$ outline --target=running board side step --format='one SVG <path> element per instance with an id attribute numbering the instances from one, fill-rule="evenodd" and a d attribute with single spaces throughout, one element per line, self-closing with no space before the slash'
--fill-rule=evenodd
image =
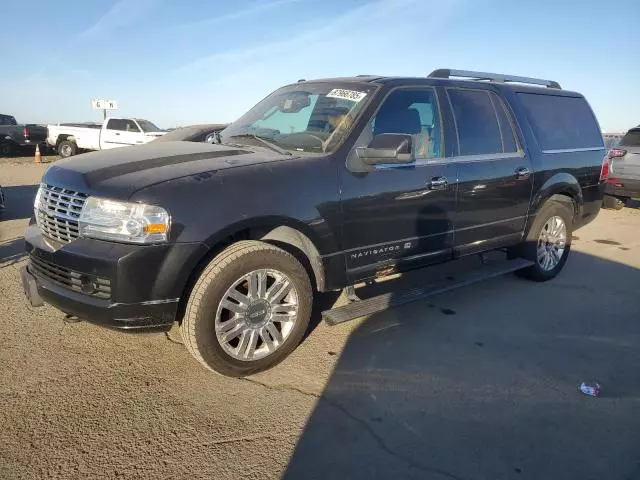
<path id="1" fill-rule="evenodd" d="M 476 283 L 481 281 L 490 279 L 531 266 L 534 262 L 523 259 L 514 259 L 492 265 L 481 267 L 460 279 L 444 281 L 420 288 L 415 288 L 402 292 L 394 292 L 386 293 L 370 298 L 354 302 L 322 312 L 322 317 L 326 323 L 332 326 L 389 309 L 428 298 L 432 296 Z"/>

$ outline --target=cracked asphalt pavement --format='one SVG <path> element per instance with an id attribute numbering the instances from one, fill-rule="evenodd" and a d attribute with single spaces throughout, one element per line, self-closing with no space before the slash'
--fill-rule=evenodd
<path id="1" fill-rule="evenodd" d="M 24 262 L 21 236 L 30 216 L 32 197 L 45 167 L 22 159 L 0 160 L 0 184 L 5 187 L 9 206 L 0 222 L 0 478 L 220 478 L 302 478 L 539 479 L 639 479 L 640 467 L 640 203 L 620 211 L 603 211 L 595 222 L 574 233 L 573 250 L 564 271 L 555 280 L 539 285 L 509 275 L 336 327 L 319 324 L 291 357 L 273 370 L 245 379 L 230 379 L 207 372 L 186 351 L 175 328 L 166 335 L 127 335 L 85 323 L 65 323 L 63 315 L 51 307 L 30 308 L 24 299 L 17 271 Z M 397 284 L 407 287 L 477 266 L 474 258 L 402 278 Z M 601 383 L 603 396 L 594 399 L 577 392 L 582 381 Z M 336 301 L 335 294 L 320 297 L 316 311 Z M 364 297 L 390 287 L 384 284 L 361 290 Z"/>

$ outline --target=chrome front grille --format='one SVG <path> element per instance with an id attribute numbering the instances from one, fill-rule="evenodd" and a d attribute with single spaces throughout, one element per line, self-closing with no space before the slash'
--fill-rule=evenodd
<path id="1" fill-rule="evenodd" d="M 38 277 L 45 279 L 65 288 L 98 298 L 107 299 L 111 298 L 111 288 L 109 279 L 81 273 L 65 268 L 43 260 L 31 254 L 29 261 L 29 271 Z"/>
<path id="2" fill-rule="evenodd" d="M 66 243 L 73 241 L 79 237 L 79 232 L 78 221 L 80 213 L 88 195 L 71 190 L 46 184 L 41 184 L 38 196 L 38 203 L 35 209 L 35 214 L 37 223 L 44 235 L 59 241 Z"/>

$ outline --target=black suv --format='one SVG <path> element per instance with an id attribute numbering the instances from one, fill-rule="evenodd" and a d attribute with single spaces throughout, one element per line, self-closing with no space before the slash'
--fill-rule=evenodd
<path id="1" fill-rule="evenodd" d="M 569 253 L 572 231 L 595 219 L 603 200 L 604 148 L 600 128 L 586 100 L 578 93 L 562 90 L 557 82 L 476 72 L 438 70 L 424 78 L 394 78 L 371 76 L 302 81 L 280 88 L 219 134 L 214 143 L 156 142 L 137 147 L 97 152 L 57 162 L 46 171 L 35 201 L 34 216 L 25 234 L 29 261 L 22 274 L 25 291 L 33 305 L 48 303 L 73 316 L 125 330 L 166 330 L 179 321 L 186 347 L 203 365 L 226 375 L 244 376 L 275 365 L 299 344 L 308 326 L 314 293 L 345 288 L 389 273 L 412 269 L 496 249 L 507 249 L 511 258 L 530 260 L 522 274 L 538 282 L 553 278 L 563 267 Z"/>

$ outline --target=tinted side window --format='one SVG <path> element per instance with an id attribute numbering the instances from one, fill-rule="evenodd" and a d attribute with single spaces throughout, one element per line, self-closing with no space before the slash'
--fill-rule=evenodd
<path id="1" fill-rule="evenodd" d="M 497 117 L 488 92 L 484 91 L 447 89 L 452 106 L 458 132 L 460 155 L 494 154 L 503 152 L 502 140 Z"/>
<path id="2" fill-rule="evenodd" d="M 126 131 L 126 121 L 122 119 L 110 119 L 107 124 L 107 129 L 121 131 Z"/>
<path id="3" fill-rule="evenodd" d="M 585 99 L 580 97 L 569 97 L 541 94 L 519 93 L 519 97 L 525 109 L 527 116 L 535 135 L 543 150 L 556 150 L 582 148 L 601 148 L 603 144 L 601 133 L 594 116 Z"/>
<path id="4" fill-rule="evenodd" d="M 442 156 L 441 141 L 441 128 L 436 97 L 434 90 L 426 89 L 398 89 L 389 94 L 380 108 L 372 122 L 371 126 L 373 135 L 389 133 L 399 133 L 412 135 L 413 154 L 418 158 L 434 158 Z"/>
<path id="5" fill-rule="evenodd" d="M 503 100 L 499 98 L 496 94 L 491 94 L 491 98 L 493 102 L 497 114 L 502 136 L 503 144 L 503 151 L 506 153 L 517 152 L 517 145 L 514 132 L 513 131 L 513 125 L 510 120 L 511 116 L 508 112 Z"/>
<path id="6" fill-rule="evenodd" d="M 7 115 L 0 115 L 0 125 L 17 125 L 15 118 L 11 116 Z"/>

